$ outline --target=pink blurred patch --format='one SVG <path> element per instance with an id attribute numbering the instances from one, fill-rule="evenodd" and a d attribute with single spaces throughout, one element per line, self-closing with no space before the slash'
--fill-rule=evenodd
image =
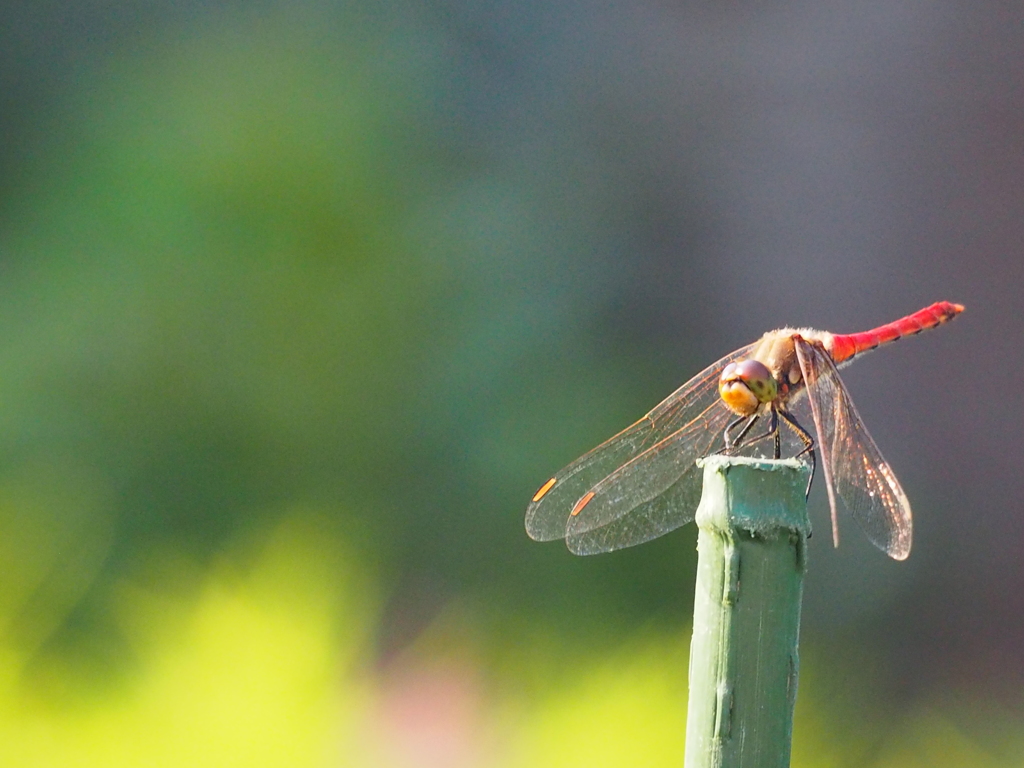
<path id="1" fill-rule="evenodd" d="M 371 716 L 372 732 L 369 736 L 376 742 L 372 751 L 380 757 L 383 765 L 398 768 L 457 768 L 479 764 L 484 719 L 482 715 L 483 698 L 475 670 L 468 665 L 447 662 L 401 665 L 387 673 L 381 683 L 379 702 Z"/>

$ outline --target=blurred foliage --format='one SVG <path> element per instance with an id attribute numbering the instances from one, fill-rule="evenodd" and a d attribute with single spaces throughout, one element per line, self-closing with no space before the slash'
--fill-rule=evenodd
<path id="1" fill-rule="evenodd" d="M 628 357 L 597 367 L 587 381 L 564 387 L 572 354 L 609 361 L 619 350 L 595 351 L 592 339 L 546 338 L 553 312 L 575 317 L 562 328 L 578 334 L 584 311 L 560 256 L 583 248 L 593 213 L 547 205 L 566 182 L 541 174 L 526 184 L 480 173 L 479 158 L 447 120 L 452 76 L 442 37 L 394 9 L 229 18 L 192 37 L 149 40 L 82 77 L 63 126 L 42 149 L 32 180 L 3 208 L 2 363 L 2 467 L 27 489 L 63 487 L 85 511 L 57 516 L 57 525 L 89 528 L 91 573 L 73 579 L 87 603 L 53 638 L 104 632 L 101 595 L 112 580 L 143 563 L 154 548 L 178 547 L 203 561 L 241 531 L 271 523 L 279 504 L 309 501 L 342 506 L 349 535 L 371 549 L 400 595 L 426 587 L 413 603 L 480 588 L 563 621 L 567 591 L 545 589 L 552 581 L 594 582 L 594 572 L 567 567 L 562 552 L 532 548 L 522 533 L 522 502 L 536 481 L 536 435 L 552 431 L 548 424 L 594 423 L 594 412 L 622 410 L 622 421 L 636 416 L 618 401 L 637 371 Z M 598 574 L 635 573 L 637 581 L 597 578 L 608 592 L 592 610 L 592 621 L 602 625 L 609 598 L 628 611 L 664 598 L 642 586 L 683 570 L 673 547 L 594 564 Z M 527 388 L 545 410 L 511 407 Z M 590 442 L 574 438 L 550 465 Z"/>
<path id="2" fill-rule="evenodd" d="M 379 40 L 281 20 L 183 41 L 151 58 L 118 60 L 82 88 L 70 129 L 39 172 L 40 186 L 7 212 L 3 317 L 4 470 L 17 493 L 57 495 L 75 514 L 49 513 L 53 520 L 12 510 L 58 538 L 77 536 L 74 526 L 90 528 L 92 562 L 105 561 L 107 575 L 129 570 L 154 547 L 180 546 L 199 558 L 209 557 L 235 532 L 260 523 L 281 501 L 344 499 L 352 537 L 360 536 L 361 507 L 375 508 L 378 532 L 397 527 L 385 505 L 390 480 L 416 461 L 415 412 L 421 401 L 418 368 L 444 320 L 438 311 L 438 296 L 454 289 L 443 266 L 412 246 L 408 232 L 410 209 L 438 173 L 417 144 L 424 98 L 409 74 L 393 73 L 377 58 Z"/>
<path id="3" fill-rule="evenodd" d="M 687 633 L 680 623 L 690 601 L 691 539 L 664 540 L 607 559 L 579 560 L 525 540 L 521 517 L 539 465 L 554 466 L 605 437 L 608 421 L 626 424 L 645 406 L 637 381 L 654 369 L 602 301 L 615 269 L 587 271 L 567 255 L 589 251 L 604 212 L 595 169 L 561 167 L 541 145 L 532 159 L 506 158 L 505 175 L 490 173 L 488 152 L 449 114 L 459 100 L 452 43 L 412 6 L 212 16 L 188 35 L 145 36 L 83 75 L 23 181 L 0 206 L 0 585 L 0 764 L 22 766 L 677 765 L 682 753 Z M 850 717 L 810 683 L 799 712 L 795 765 L 988 765 L 987 757 L 940 712 L 907 712 L 897 732 Z"/>
<path id="4" fill-rule="evenodd" d="M 49 666 L 45 691 L 18 678 L 24 658 L 15 647 L 5 644 L 0 692 L 0 760 L 7 765 L 168 765 L 323 765 L 333 734 L 351 736 L 353 719 L 368 695 L 360 684 L 335 685 L 365 651 L 373 601 L 365 589 L 373 583 L 336 535 L 327 535 L 324 517 L 296 511 L 268 538 L 220 557 L 194 595 L 182 596 L 175 576 L 194 582 L 194 564 L 179 562 L 153 564 L 161 577 L 121 585 L 114 599 L 114 612 L 127 646 L 138 661 L 137 674 L 115 695 L 74 686 L 67 664 Z"/>

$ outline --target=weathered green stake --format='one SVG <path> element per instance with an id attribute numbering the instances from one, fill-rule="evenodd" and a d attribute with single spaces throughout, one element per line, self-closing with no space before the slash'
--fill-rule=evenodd
<path id="1" fill-rule="evenodd" d="M 809 531 L 805 497 L 809 467 L 796 460 L 772 460 L 714 456 L 703 460 L 703 496 L 696 513 L 699 555 L 689 673 L 685 768 L 786 768 L 790 764 L 792 724 L 798 677 L 798 640 L 803 580 L 806 564 L 806 542 Z"/>

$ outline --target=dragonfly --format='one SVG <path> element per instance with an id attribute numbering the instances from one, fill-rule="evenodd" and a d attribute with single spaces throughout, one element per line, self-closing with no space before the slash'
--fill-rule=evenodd
<path id="1" fill-rule="evenodd" d="M 912 539 L 912 515 L 909 501 L 893 471 L 868 432 L 839 374 L 839 369 L 866 352 L 948 322 L 964 310 L 962 305 L 940 301 L 905 317 L 865 332 L 846 334 L 788 327 L 766 333 L 757 341 L 732 352 L 688 381 L 636 422 L 567 466 L 539 488 L 526 511 L 526 531 L 537 541 L 564 539 L 572 553 L 586 555 L 621 549 L 659 537 L 693 520 L 701 492 L 701 476 L 696 461 L 710 454 L 719 438 L 723 441 L 718 453 L 735 454 L 769 444 L 775 459 L 780 458 L 783 428 L 800 447 L 795 455 L 810 463 L 812 482 L 819 453 L 829 502 L 834 546 L 838 546 L 837 496 L 872 543 L 897 561 L 908 558 Z M 804 426 L 813 423 L 816 439 Z"/>

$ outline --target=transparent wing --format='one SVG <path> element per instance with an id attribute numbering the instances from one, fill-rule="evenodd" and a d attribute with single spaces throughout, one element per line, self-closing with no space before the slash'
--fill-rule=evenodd
<path id="1" fill-rule="evenodd" d="M 684 426 L 621 467 L 592 488 L 593 496 L 578 515 L 569 517 L 566 529 L 566 541 L 570 550 L 579 555 L 593 554 L 631 546 L 660 536 L 693 520 L 700 499 L 702 471 L 696 465 L 697 459 L 707 454 L 722 437 L 723 430 L 734 416 L 719 398 Z"/>
<path id="2" fill-rule="evenodd" d="M 817 447 L 822 460 L 832 516 L 834 540 L 838 543 L 835 495 L 839 497 L 871 541 L 894 559 L 903 560 L 909 555 L 912 538 L 912 518 L 910 504 L 893 471 L 882 455 L 866 428 L 842 382 L 835 364 L 821 345 L 796 336 L 794 341 L 818 438 Z"/>
<path id="3" fill-rule="evenodd" d="M 687 382 L 641 419 L 566 467 L 539 490 L 526 512 L 526 530 L 536 541 L 566 538 L 570 549 L 579 554 L 589 554 L 627 547 L 654 538 L 692 520 L 696 505 L 695 492 L 686 490 L 695 475 L 695 460 L 709 451 L 728 422 L 730 413 L 721 402 L 716 385 L 721 371 L 728 363 L 750 354 L 753 344 L 731 353 Z M 590 492 L 594 495 L 576 516 L 571 514 L 578 501 Z"/>

